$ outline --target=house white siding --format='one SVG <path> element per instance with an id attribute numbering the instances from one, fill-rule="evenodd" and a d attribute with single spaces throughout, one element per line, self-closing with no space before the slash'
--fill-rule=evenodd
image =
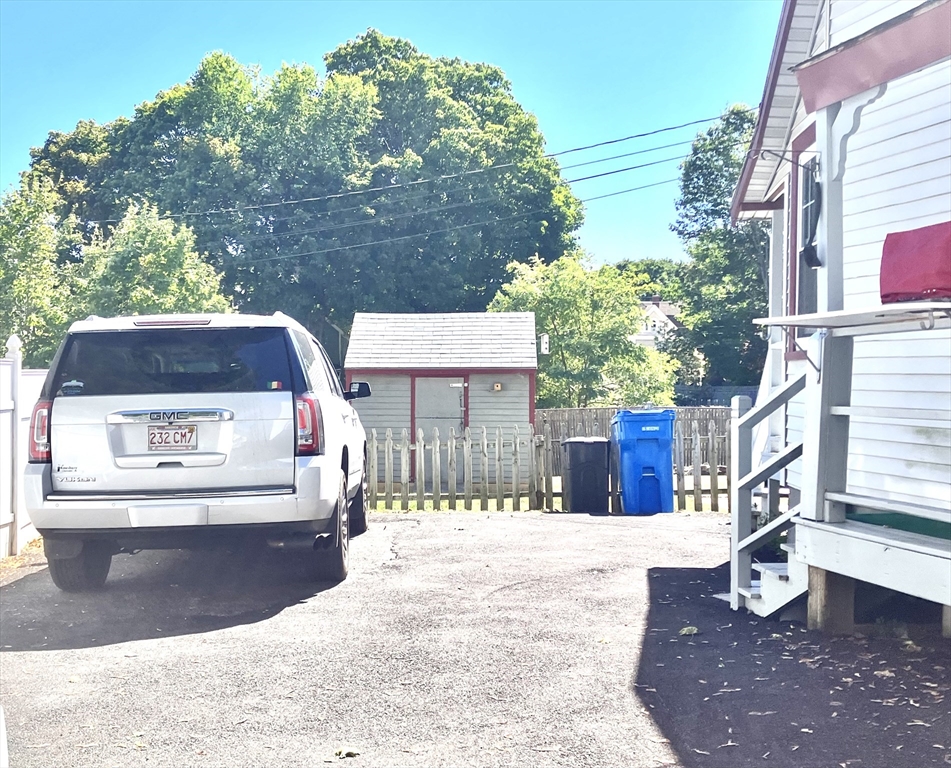
<path id="1" fill-rule="evenodd" d="M 805 416 L 805 392 L 801 392 L 795 397 L 791 399 L 786 408 L 786 416 L 787 444 L 792 445 L 803 442 L 803 436 Z M 787 484 L 795 488 L 801 488 L 802 459 L 798 459 L 787 467 Z M 806 360 L 792 360 L 787 362 L 787 379 L 792 379 L 812 370 Z"/>
<path id="2" fill-rule="evenodd" d="M 880 305 L 879 274 L 885 235 L 951 220 L 951 62 L 944 61 L 889 83 L 884 96 L 864 110 L 859 129 L 849 141 L 846 171 L 843 181 L 844 308 L 851 311 Z M 938 411 L 937 419 L 916 420 L 851 417 L 849 492 L 941 507 L 951 503 L 951 331 L 863 337 L 855 340 L 852 406 Z M 908 2 L 875 11 L 877 25 L 883 13 L 908 10 Z M 870 11 L 874 3 L 864 3 L 863 10 Z"/>
<path id="3" fill-rule="evenodd" d="M 834 46 L 861 35 L 879 25 L 922 4 L 922 0 L 831 0 L 829 31 L 830 35 L 830 45 Z"/>

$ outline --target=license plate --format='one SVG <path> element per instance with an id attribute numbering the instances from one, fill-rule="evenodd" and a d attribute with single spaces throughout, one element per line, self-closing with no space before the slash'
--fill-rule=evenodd
<path id="1" fill-rule="evenodd" d="M 151 424 L 148 428 L 148 450 L 168 452 L 181 451 L 192 451 L 197 450 L 197 425 L 160 426 Z"/>

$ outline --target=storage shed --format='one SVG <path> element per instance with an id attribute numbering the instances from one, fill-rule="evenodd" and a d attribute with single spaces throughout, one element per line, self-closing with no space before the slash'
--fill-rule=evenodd
<path id="1" fill-rule="evenodd" d="M 458 436 L 469 426 L 474 433 L 484 426 L 492 433 L 501 426 L 505 441 L 511 440 L 514 425 L 524 437 L 534 420 L 537 357 L 534 313 L 486 313 L 396 314 L 358 313 L 354 317 L 345 364 L 346 381 L 369 381 L 372 397 L 354 401 L 368 435 L 373 428 L 381 438 L 389 427 L 397 440 L 405 428 L 412 439 L 421 428 L 429 441 L 434 427 L 444 439 L 452 428 Z"/>

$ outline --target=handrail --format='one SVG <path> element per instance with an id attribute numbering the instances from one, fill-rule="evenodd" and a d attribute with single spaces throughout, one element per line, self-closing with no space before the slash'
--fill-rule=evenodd
<path id="1" fill-rule="evenodd" d="M 745 414 L 737 423 L 737 427 L 751 427 L 763 420 L 782 407 L 806 387 L 806 374 L 804 373 L 798 377 L 789 380 L 781 387 L 771 394 L 765 402 Z"/>
<path id="2" fill-rule="evenodd" d="M 752 489 L 775 475 L 802 455 L 802 444 L 791 446 L 765 463 L 753 468 L 752 445 L 753 427 L 776 411 L 805 389 L 807 373 L 803 373 L 774 391 L 767 400 L 745 414 L 737 414 L 731 429 L 732 450 L 731 461 L 731 506 L 732 514 L 731 537 L 731 580 L 730 597 L 731 607 L 735 610 L 745 605 L 745 601 L 754 599 L 751 591 L 752 551 L 762 544 L 762 537 L 776 534 L 792 525 L 792 514 L 786 513 L 777 519 L 775 527 L 765 526 L 760 537 L 752 531 Z"/>

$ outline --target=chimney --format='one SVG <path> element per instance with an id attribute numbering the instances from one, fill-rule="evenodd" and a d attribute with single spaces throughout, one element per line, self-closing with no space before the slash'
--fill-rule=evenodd
<path id="1" fill-rule="evenodd" d="M 661 296 L 658 294 L 654 294 L 652 298 L 652 303 L 657 306 L 659 306 L 661 302 Z"/>

